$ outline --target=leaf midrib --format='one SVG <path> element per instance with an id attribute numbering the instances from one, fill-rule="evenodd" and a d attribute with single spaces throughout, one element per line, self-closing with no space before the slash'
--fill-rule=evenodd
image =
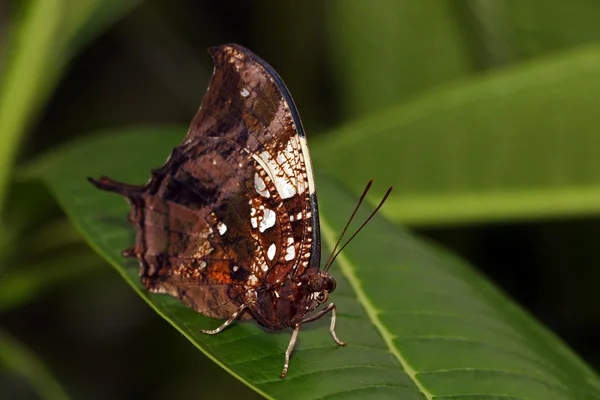
<path id="1" fill-rule="evenodd" d="M 414 383 L 427 400 L 433 400 L 433 394 L 429 392 L 417 378 L 417 372 L 402 355 L 400 351 L 395 345 L 393 341 L 393 334 L 388 330 L 380 319 L 376 308 L 362 288 L 360 280 L 355 273 L 351 263 L 344 254 L 340 254 L 336 259 L 339 267 L 356 295 L 357 300 L 363 307 L 370 321 L 380 334 L 390 353 L 397 359 L 403 370 Z M 320 227 L 323 240 L 326 242 L 329 248 L 334 248 L 336 242 L 336 238 L 333 230 L 323 217 L 320 222 Z"/>

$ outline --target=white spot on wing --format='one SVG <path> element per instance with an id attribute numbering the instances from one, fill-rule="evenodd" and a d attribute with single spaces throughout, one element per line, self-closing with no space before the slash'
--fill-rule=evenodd
<path id="1" fill-rule="evenodd" d="M 264 197 L 269 198 L 271 193 L 267 190 L 266 185 L 264 181 L 258 174 L 259 173 L 255 173 L 254 180 L 255 189 L 257 193 Z"/>
<path id="2" fill-rule="evenodd" d="M 226 233 L 227 229 L 227 227 L 224 223 L 220 222 L 218 222 L 217 225 L 217 229 L 219 233 L 221 236 Z"/>
<path id="3" fill-rule="evenodd" d="M 273 159 L 268 151 L 263 151 L 260 156 L 252 155 L 252 156 L 263 168 L 274 184 L 279 195 L 283 199 L 291 198 L 296 195 L 296 189 L 294 185 L 296 180 L 293 174 L 286 175 L 278 163 Z M 289 163 L 284 164 L 284 170 L 291 170 Z"/>
<path id="4" fill-rule="evenodd" d="M 293 171 L 291 171 L 291 169 L 287 160 L 285 154 L 280 152 L 280 153 L 277 154 L 277 163 L 282 166 L 284 167 L 284 171 L 288 172 L 288 169 L 290 173 L 287 175 L 292 175 Z"/>
<path id="5" fill-rule="evenodd" d="M 237 272 L 239 270 L 239 266 L 235 265 L 237 266 L 233 266 L 232 270 L 234 271 L 232 272 Z"/>
<path id="6" fill-rule="evenodd" d="M 245 97 L 249 96 L 250 92 L 245 88 L 242 88 L 241 92 L 240 90 L 240 94 L 244 97 Z"/>
<path id="7" fill-rule="evenodd" d="M 292 137 L 288 142 L 285 149 L 284 149 L 283 153 L 278 153 L 277 159 L 283 166 L 284 172 L 290 177 L 294 178 L 292 182 L 297 190 L 300 194 L 304 193 L 306 185 L 302 174 L 297 175 L 293 168 L 293 166 L 301 165 L 302 159 L 299 154 L 297 150 L 298 142 L 296 137 Z"/>
<path id="8" fill-rule="evenodd" d="M 262 233 L 267 229 L 275 225 L 276 219 L 276 213 L 273 211 L 265 207 L 264 211 L 264 215 L 263 219 L 260 223 L 259 230 Z"/>
<path id="9" fill-rule="evenodd" d="M 200 270 L 204 269 L 207 265 L 208 264 L 204 261 L 201 261 L 200 264 L 199 268 Z"/>
<path id="10" fill-rule="evenodd" d="M 306 170 L 307 170 L 307 175 L 309 191 L 310 194 L 315 193 L 314 175 L 313 174 L 311 161 L 306 139 L 305 137 L 300 137 L 300 144 L 304 158 Z"/>
<path id="11" fill-rule="evenodd" d="M 251 285 L 255 285 L 258 281 L 257 277 L 253 274 L 251 274 L 248 279 L 248 280 Z"/>
<path id="12" fill-rule="evenodd" d="M 284 258 L 286 261 L 290 261 L 294 259 L 295 255 L 295 247 L 292 245 L 291 245 L 287 247 L 286 254 Z"/>
<path id="13" fill-rule="evenodd" d="M 269 247 L 267 253 L 269 260 L 273 260 L 274 257 L 276 252 L 276 246 L 273 242 Z M 266 271 L 268 268 L 266 265 L 266 264 L 263 265 L 263 269 L 266 273 Z"/>
<path id="14" fill-rule="evenodd" d="M 255 217 L 251 217 L 250 220 L 252 226 L 255 230 L 258 226 L 257 221 L 257 218 Z"/>

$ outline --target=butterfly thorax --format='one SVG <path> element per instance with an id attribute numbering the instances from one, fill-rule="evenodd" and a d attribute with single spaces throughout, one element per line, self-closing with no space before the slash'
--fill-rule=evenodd
<path id="1" fill-rule="evenodd" d="M 335 280 L 328 272 L 313 268 L 309 268 L 305 273 L 285 281 L 280 286 L 273 288 L 265 288 L 265 292 L 255 297 L 249 308 L 258 323 L 272 330 L 277 330 L 289 327 L 293 327 L 301 321 L 321 304 L 327 301 L 328 294 L 335 290 L 336 284 Z"/>

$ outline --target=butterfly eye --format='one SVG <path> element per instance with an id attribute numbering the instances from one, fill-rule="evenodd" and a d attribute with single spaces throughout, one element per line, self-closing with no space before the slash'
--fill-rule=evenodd
<path id="1" fill-rule="evenodd" d="M 320 304 L 321 304 L 327 301 L 328 297 L 328 292 L 326 291 L 321 291 L 323 292 L 319 292 L 316 298 L 317 302 Z"/>

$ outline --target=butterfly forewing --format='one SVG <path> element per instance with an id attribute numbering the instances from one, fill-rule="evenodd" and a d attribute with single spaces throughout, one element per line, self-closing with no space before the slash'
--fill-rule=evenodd
<path id="1" fill-rule="evenodd" d="M 164 166 L 153 171 L 151 180 L 142 187 L 127 186 L 108 180 L 95 182 L 102 188 L 119 192 L 128 197 L 132 206 L 130 218 L 137 228 L 136 245 L 126 253 L 139 259 L 142 282 L 150 291 L 174 295 L 201 313 L 218 318 L 227 318 L 244 302 L 268 288 L 273 288 L 292 276 L 301 274 L 309 267 L 318 268 L 320 259 L 318 240 L 318 215 L 310 160 L 301 124 L 286 88 L 272 68 L 246 49 L 231 45 L 210 49 L 215 63 L 214 74 L 201 106 L 182 144 L 174 149 Z"/>
<path id="2" fill-rule="evenodd" d="M 246 193 L 253 197 L 251 211 L 262 212 L 257 207 L 264 203 L 267 210 L 264 221 L 270 222 L 272 215 L 276 216 L 277 229 L 266 229 L 258 232 L 262 248 L 265 252 L 268 265 L 279 267 L 268 271 L 268 282 L 275 283 L 290 271 L 295 274 L 301 274 L 309 264 L 318 268 L 320 257 L 320 249 L 318 245 L 318 212 L 309 155 L 301 123 L 290 95 L 276 72 L 267 64 L 248 50 L 235 45 L 210 48 L 215 64 L 215 68 L 212 79 L 199 111 L 193 121 L 184 142 L 195 142 L 199 138 L 220 137 L 238 145 L 242 155 L 255 161 L 254 169 L 245 171 Z M 269 257 L 273 242 L 276 246 L 273 260 Z M 283 232 L 280 236 L 277 227 Z"/>

